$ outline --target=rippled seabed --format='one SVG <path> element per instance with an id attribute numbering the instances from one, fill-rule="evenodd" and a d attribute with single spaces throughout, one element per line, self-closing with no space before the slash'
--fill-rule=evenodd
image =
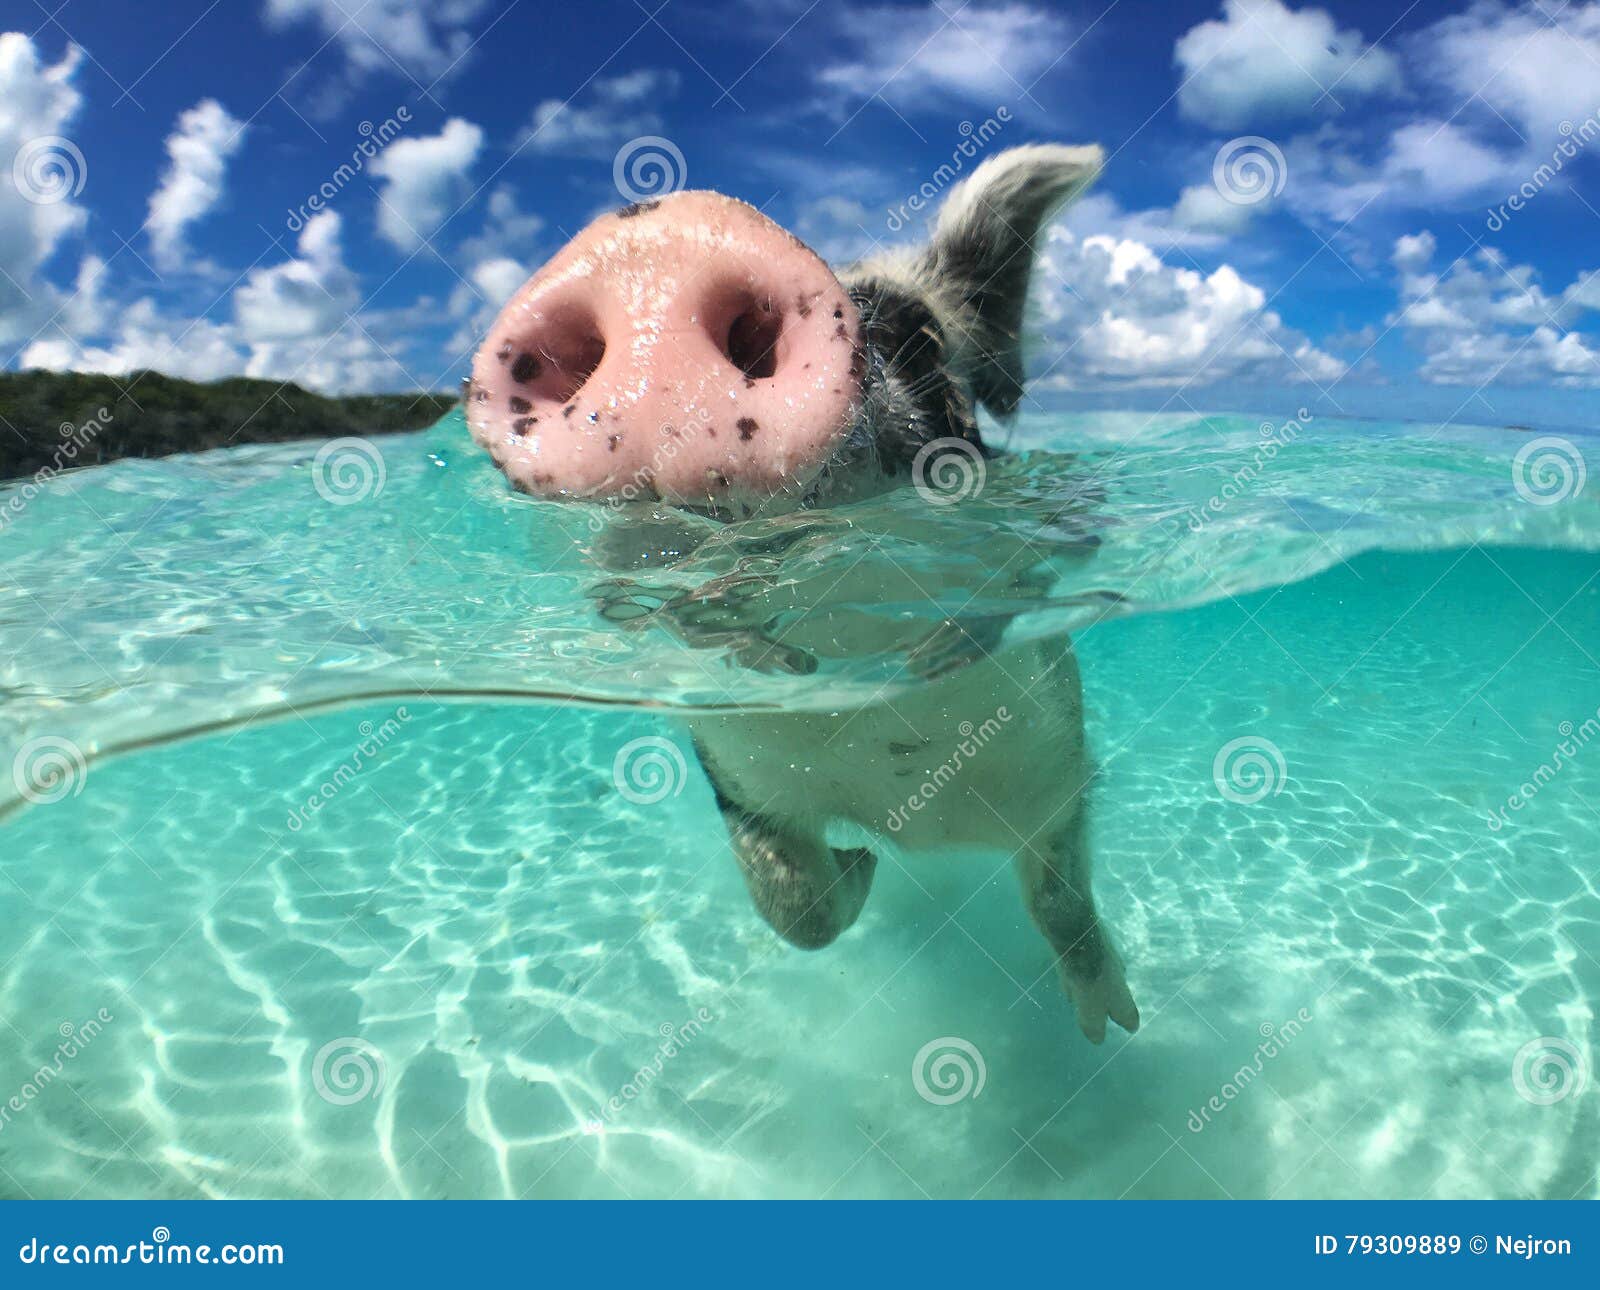
<path id="1" fill-rule="evenodd" d="M 66 781 L 0 780 L 49 799 L 0 821 L 0 1105 L 0 1193 L 21 1195 L 424 1196 L 1595 1196 L 1600 1145 L 1591 1021 L 1600 979 L 1600 744 L 1582 726 L 1600 707 L 1600 503 L 1512 464 L 1526 434 L 1316 422 L 1234 488 L 1263 441 L 1255 420 L 1098 417 L 1033 421 L 976 498 L 932 508 L 915 496 L 726 531 L 671 567 L 642 566 L 589 511 L 510 497 L 455 421 L 383 443 L 383 488 L 313 466 L 314 447 L 260 449 L 91 470 L 55 481 L 0 536 L 0 753 L 66 755 Z M 1121 941 L 1145 1027 L 1094 1049 L 1079 1036 L 1012 882 L 987 863 L 883 864 L 861 923 L 821 955 L 781 945 L 751 910 L 694 765 L 662 801 L 630 801 L 612 778 L 618 750 L 643 735 L 688 741 L 652 704 L 821 706 L 914 690 L 927 667 L 960 665 L 938 623 L 954 615 L 980 640 L 1073 630 L 1083 670 L 1089 739 L 1103 768 L 1092 826 L 1099 904 Z M 1244 738 L 1274 789 L 1217 777 L 1219 751 Z M 951 1036 L 971 1047 L 945 1066 L 919 1053 Z M 1528 804 L 1488 823 L 1530 781 Z"/>

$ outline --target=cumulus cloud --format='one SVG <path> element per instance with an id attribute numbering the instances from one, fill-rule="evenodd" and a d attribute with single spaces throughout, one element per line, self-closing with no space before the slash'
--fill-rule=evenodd
<path id="1" fill-rule="evenodd" d="M 529 276 L 528 268 L 519 260 L 506 256 L 495 256 L 476 262 L 451 294 L 447 307 L 451 316 L 461 320 L 461 324 L 450 340 L 448 348 L 464 356 L 473 350 L 504 304 Z"/>
<path id="2" fill-rule="evenodd" d="M 1509 119 L 1530 142 L 1547 151 L 1563 133 L 1562 122 L 1575 125 L 1600 109 L 1600 3 L 1570 4 L 1548 11 L 1536 5 L 1516 6 L 1480 0 L 1464 13 L 1445 18 L 1421 33 L 1414 42 L 1414 55 L 1427 74 L 1460 101 L 1477 99 L 1503 118 Z"/>
<path id="3" fill-rule="evenodd" d="M 1338 29 L 1330 14 L 1318 7 L 1292 11 L 1280 0 L 1225 0 L 1222 19 L 1202 22 L 1178 39 L 1174 57 L 1183 79 L 1178 95 L 1180 110 L 1191 119 L 1223 130 L 1262 125 L 1270 119 L 1306 115 L 1321 101 L 1334 111 L 1337 100 L 1400 89 L 1399 61 L 1387 50 L 1368 45 L 1358 31 Z"/>
<path id="4" fill-rule="evenodd" d="M 513 189 L 507 185 L 499 185 L 492 191 L 484 204 L 485 216 L 482 230 L 461 244 L 459 255 L 461 261 L 470 264 L 505 256 L 530 258 L 545 227 L 545 220 L 537 214 L 522 211 Z"/>
<path id="5" fill-rule="evenodd" d="M 325 211 L 307 222 L 298 239 L 298 255 L 284 264 L 253 270 L 233 294 L 234 311 L 242 339 L 249 342 L 270 342 L 324 337 L 337 329 L 360 302 L 355 276 L 342 262 L 339 214 Z"/>
<path id="6" fill-rule="evenodd" d="M 188 256 L 185 235 L 188 227 L 213 209 L 222 196 L 227 161 L 242 143 L 245 127 L 214 99 L 206 99 L 179 115 L 176 127 L 165 142 L 169 162 L 158 189 L 150 196 L 147 230 L 156 266 L 169 270 L 180 268 Z"/>
<path id="7" fill-rule="evenodd" d="M 481 148 L 484 134 L 479 126 L 460 118 L 449 118 L 439 135 L 396 140 L 372 164 L 369 171 L 381 180 L 377 225 L 380 234 L 398 249 L 410 253 L 420 248 L 454 212 L 459 201 L 466 195 L 468 176 Z"/>
<path id="8" fill-rule="evenodd" d="M 23 353 L 23 367 L 119 374 L 146 368 L 197 381 L 214 380 L 239 373 L 243 360 L 227 326 L 204 319 L 185 319 L 161 315 L 154 301 L 146 297 L 115 311 L 113 331 L 101 343 L 86 343 L 64 334 L 44 337 L 31 343 Z"/>
<path id="9" fill-rule="evenodd" d="M 1588 312 L 1600 306 L 1595 270 L 1579 275 L 1563 292 L 1546 292 L 1532 266 L 1511 264 L 1493 248 L 1481 248 L 1438 271 L 1433 264 L 1438 242 L 1429 230 L 1397 238 L 1391 259 L 1399 273 L 1401 306 L 1388 321 L 1404 330 L 1425 356 L 1419 374 L 1430 383 L 1479 387 L 1488 384 L 1547 384 L 1586 388 L 1600 387 L 1600 345 L 1571 328 Z"/>
<path id="10" fill-rule="evenodd" d="M 20 167 L 21 182 L 0 182 L 0 344 L 20 342 L 45 323 L 60 305 L 59 294 L 40 277 L 40 270 L 68 236 L 83 229 L 87 214 L 75 199 L 77 189 L 87 184 L 88 160 L 66 136 L 82 100 L 72 83 L 81 55 L 71 46 L 58 64 L 44 65 L 30 38 L 19 33 L 0 34 L 0 162 Z"/>
<path id="11" fill-rule="evenodd" d="M 1016 103 L 1035 80 L 1064 56 L 1072 43 L 1072 30 L 1066 19 L 1046 6 L 1019 2 L 988 3 L 974 2 L 961 7 L 930 3 L 922 9 L 870 5 L 845 9 L 840 13 L 840 39 L 852 52 L 821 67 L 816 76 L 833 108 L 874 95 L 891 102 L 925 105 L 951 100 L 990 106 Z"/>
<path id="12" fill-rule="evenodd" d="M 339 214 L 326 211 L 308 221 L 299 238 L 296 256 L 284 263 L 252 271 L 233 294 L 233 321 L 173 316 L 147 297 L 73 320 L 68 310 L 52 333 L 31 343 L 22 354 L 24 366 L 121 374 L 147 368 L 202 382 L 240 374 L 302 385 L 328 394 L 414 387 L 420 384 L 396 355 L 404 350 L 403 341 L 380 342 L 373 334 L 382 320 L 372 315 L 354 316 L 360 300 L 355 275 L 342 263 Z M 83 282 L 90 264 L 80 273 L 79 298 L 94 295 L 98 274 Z"/>
<path id="13" fill-rule="evenodd" d="M 1290 180 L 1284 200 L 1302 216 L 1343 224 L 1369 212 L 1462 210 L 1480 206 L 1494 208 L 1532 181 L 1537 188 L 1567 185 L 1566 167 L 1593 163 L 1575 160 L 1600 126 L 1600 2 L 1565 6 L 1555 21 L 1532 6 L 1513 7 L 1495 0 L 1479 0 L 1464 13 L 1443 19 L 1404 40 L 1414 85 L 1424 106 L 1411 119 L 1374 135 L 1340 122 L 1286 141 Z"/>
<path id="14" fill-rule="evenodd" d="M 1294 211 L 1312 220 L 1326 219 L 1342 225 L 1362 217 L 1403 210 L 1466 209 L 1501 198 L 1528 177 L 1533 166 L 1525 152 L 1504 149 L 1482 142 L 1460 123 L 1422 118 L 1397 127 L 1377 143 L 1373 160 L 1363 158 L 1361 142 L 1345 131 L 1329 127 L 1291 140 L 1284 148 L 1288 177 L 1282 200 Z"/>
<path id="15" fill-rule="evenodd" d="M 468 26 L 485 7 L 486 0 L 266 0 L 266 18 L 280 27 L 307 21 L 315 22 L 329 40 L 339 43 L 352 67 L 362 72 L 402 72 L 415 77 L 441 77 L 458 66 L 472 47 Z"/>
<path id="16" fill-rule="evenodd" d="M 381 344 L 371 335 L 372 319 L 346 322 L 328 337 L 246 343 L 236 323 L 178 317 L 162 312 L 151 298 L 142 298 L 116 312 L 114 330 L 102 340 L 87 343 L 61 333 L 32 341 L 23 354 L 24 367 L 122 374 L 149 368 L 186 379 L 206 381 L 241 375 L 294 383 L 328 394 L 419 388 L 419 381 L 396 356 L 397 346 Z"/>
<path id="17" fill-rule="evenodd" d="M 825 260 L 835 264 L 851 262 L 868 256 L 896 240 L 888 226 L 883 209 L 874 210 L 855 198 L 835 194 L 818 196 L 798 206 L 792 231 Z"/>
<path id="18" fill-rule="evenodd" d="M 1106 236 L 1079 238 L 1059 225 L 1050 231 L 1035 277 L 1035 312 L 1043 343 L 1036 347 L 1034 365 L 1047 388 L 1091 390 L 1141 386 L 1203 385 L 1232 378 L 1327 384 L 1343 375 L 1347 365 L 1319 349 L 1267 307 L 1266 294 L 1225 263 L 1210 274 L 1166 264 L 1147 244 Z"/>
<path id="19" fill-rule="evenodd" d="M 330 336 L 314 340 L 267 342 L 252 346 L 243 372 L 245 376 L 297 384 L 321 393 L 346 393 L 422 389 L 424 382 L 399 359 L 397 346 L 380 342 L 373 334 L 376 320 L 365 316 L 348 321 Z M 425 374 L 430 380 L 434 373 L 430 367 Z"/>
<path id="20" fill-rule="evenodd" d="M 1184 256 L 1215 251 L 1246 230 L 1262 206 L 1235 206 L 1226 202 L 1210 184 L 1185 187 L 1173 207 L 1160 206 L 1125 209 L 1109 191 L 1100 187 L 1069 206 L 1060 219 L 1061 225 L 1080 240 L 1096 237 L 1145 245 L 1160 255 L 1176 252 Z"/>
<path id="21" fill-rule="evenodd" d="M 596 79 L 570 103 L 556 98 L 544 100 L 536 106 L 530 121 L 518 144 L 543 153 L 609 157 L 619 146 L 638 136 L 660 134 L 664 122 L 656 106 L 675 92 L 680 81 L 675 71 L 643 69 L 617 77 Z"/>
<path id="22" fill-rule="evenodd" d="M 1212 183 L 1184 187 L 1172 212 L 1171 220 L 1178 228 L 1200 233 L 1210 233 L 1227 236 L 1242 232 L 1261 208 L 1260 204 L 1246 204 L 1226 199 Z"/>

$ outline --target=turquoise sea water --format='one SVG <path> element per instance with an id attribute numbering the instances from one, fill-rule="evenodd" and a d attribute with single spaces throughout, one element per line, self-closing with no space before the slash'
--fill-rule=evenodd
<path id="1" fill-rule="evenodd" d="M 0 1194 L 42 1196 L 1595 1196 L 1600 1127 L 1593 1032 L 1600 977 L 1600 492 L 1585 477 L 1600 442 L 1482 428 L 1099 415 L 1029 419 L 975 494 L 932 504 L 913 490 L 838 511 L 737 525 L 537 503 L 510 495 L 455 420 L 334 458 L 302 444 L 96 468 L 31 491 L 0 540 L 0 1131 Z M 1072 631 L 1083 671 L 1088 738 L 1101 768 L 1091 828 L 1099 903 L 1122 948 L 1144 1026 L 1094 1048 L 1080 1037 L 1008 870 L 986 861 L 882 865 L 861 923 L 819 955 L 779 943 L 751 908 L 673 706 L 829 707 L 908 695 L 941 621 L 953 617 L 990 641 Z M 618 773 L 623 752 L 644 738 L 657 757 L 639 780 Z"/>

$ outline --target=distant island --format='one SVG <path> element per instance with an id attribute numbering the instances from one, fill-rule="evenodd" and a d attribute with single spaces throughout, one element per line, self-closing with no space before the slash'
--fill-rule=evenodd
<path id="1" fill-rule="evenodd" d="M 28 371 L 0 374 L 0 480 L 132 457 L 153 457 L 243 444 L 356 435 L 367 436 L 418 429 L 433 423 L 456 402 L 445 394 L 396 394 L 326 397 L 277 381 L 237 378 L 199 384 L 147 370 L 114 377 L 91 374 Z"/>

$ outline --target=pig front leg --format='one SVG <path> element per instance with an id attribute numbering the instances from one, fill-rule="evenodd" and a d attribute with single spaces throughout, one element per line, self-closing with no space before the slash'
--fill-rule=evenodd
<path id="1" fill-rule="evenodd" d="M 1139 1028 L 1139 1013 L 1127 985 L 1122 963 L 1097 915 L 1090 890 L 1090 860 L 1086 842 L 1086 810 L 1081 803 L 1075 808 L 1072 822 L 1039 850 L 1031 846 L 1016 858 L 1030 916 L 1054 949 L 1063 986 L 1075 1005 L 1079 1027 L 1091 1043 L 1103 1042 L 1108 1017 L 1131 1033 Z"/>
<path id="2" fill-rule="evenodd" d="M 866 848 L 842 850 L 828 847 L 817 830 L 768 812 L 754 811 L 732 800 L 702 756 L 729 835 L 732 848 L 756 908 L 774 931 L 797 948 L 812 950 L 828 946 L 857 920 L 869 892 L 877 860 Z"/>

